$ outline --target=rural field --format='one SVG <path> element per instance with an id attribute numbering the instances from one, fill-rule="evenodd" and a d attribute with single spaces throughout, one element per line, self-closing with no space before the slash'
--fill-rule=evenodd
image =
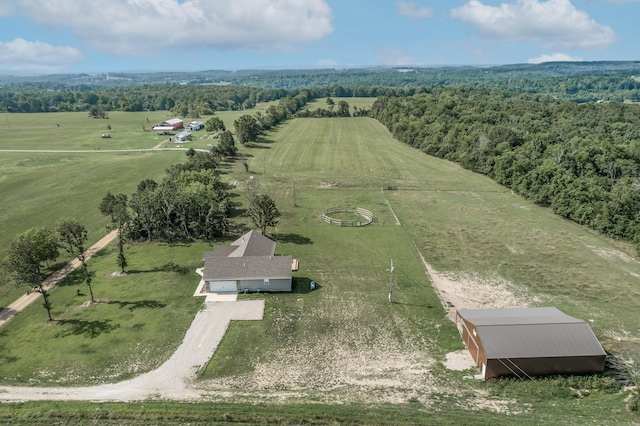
<path id="1" fill-rule="evenodd" d="M 251 147 L 240 149 L 249 164 L 248 173 L 239 162 L 226 164 L 222 179 L 236 184 L 232 201 L 245 203 L 244 185 L 253 175 L 259 191 L 271 195 L 282 214 L 278 226 L 267 231 L 278 242 L 277 254 L 289 254 L 301 262 L 292 294 L 243 295 L 239 298 L 265 298 L 264 320 L 232 322 L 209 364 L 203 365 L 191 386 L 201 392 L 203 404 L 149 401 L 128 404 L 37 402 L 0 405 L 0 418 L 37 420 L 50 409 L 72 418 L 133 425 L 137 419 L 159 423 L 163 420 L 298 424 L 304 421 L 321 424 L 626 424 L 640 421 L 637 411 L 630 411 L 630 392 L 610 375 L 582 377 L 480 381 L 476 369 L 452 364 L 464 348 L 450 316 L 454 308 L 554 306 L 589 323 L 607 351 L 620 360 L 640 359 L 640 317 L 636 312 L 640 263 L 632 247 L 606 238 L 564 220 L 487 179 L 448 162 L 429 157 L 394 140 L 383 126 L 370 118 L 308 118 L 285 122 Z M 88 263 L 96 273 L 94 287 L 99 303 L 92 306 L 76 293 L 82 278 L 73 274 L 52 291 L 55 321 L 48 323 L 43 308 L 36 303 L 0 329 L 0 385 L 80 386 L 124 380 L 157 367 L 178 345 L 202 301 L 191 296 L 199 279 L 195 272 L 209 243 L 132 244 L 128 247 L 129 275 L 116 276 L 116 248 L 110 247 Z M 86 224 L 93 242 L 103 235 L 106 222 L 96 207 L 106 191 L 131 193 L 142 178 L 159 178 L 169 164 L 183 160 L 184 152 L 156 151 L 144 153 L 1 153 L 0 193 L 5 201 L 0 208 L 1 251 L 15 234 L 37 224 L 51 226 L 59 215 L 73 215 Z M 373 213 L 375 223 L 363 228 L 341 228 L 324 223 L 321 211 L 334 206 L 362 207 Z M 36 141 L 57 129 L 64 115 L 39 115 L 43 129 L 24 136 L 27 149 L 42 149 Z M 153 148 L 152 136 L 140 128 L 140 117 L 129 118 L 121 117 L 131 125 L 131 142 L 117 141 L 121 147 Z M 80 134 L 94 134 L 94 120 L 68 114 Z M 58 138 L 55 149 L 87 149 L 81 137 L 64 142 Z M 215 244 L 227 244 L 248 227 L 246 218 L 237 218 L 233 236 Z M 22 149 L 20 142 L 2 138 L 0 149 Z M 391 260 L 394 266 L 392 304 L 388 300 Z M 7 304 L 15 293 L 0 294 L 0 305 Z M 8 115 L 13 123 L 29 116 Z M 156 122 L 167 117 L 165 112 L 157 112 Z M 319 285 L 315 291 L 308 288 L 311 279 Z M 234 117 L 220 115 L 228 126 Z"/>

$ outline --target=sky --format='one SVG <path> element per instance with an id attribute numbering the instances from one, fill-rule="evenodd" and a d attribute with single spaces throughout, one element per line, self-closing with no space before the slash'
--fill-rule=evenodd
<path id="1" fill-rule="evenodd" d="M 449 65 L 490 65 L 568 61 L 640 60 L 640 0 L 0 0 L 0 74 L 25 75 L 63 73 L 80 73 L 270 69 L 355 68 L 385 66 L 404 67 L 423 67 Z"/>

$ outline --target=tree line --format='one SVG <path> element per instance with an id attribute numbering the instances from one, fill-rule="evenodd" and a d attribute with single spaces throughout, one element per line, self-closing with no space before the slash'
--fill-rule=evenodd
<path id="1" fill-rule="evenodd" d="M 489 89 L 432 87 L 410 97 L 381 97 L 372 106 L 371 115 L 385 125 L 397 139 L 434 156 L 454 161 L 466 168 L 483 174 L 540 205 L 548 206 L 559 215 L 612 237 L 632 241 L 640 249 L 640 106 L 620 103 L 596 103 L 578 104 L 543 96 L 523 94 Z"/>
<path id="2" fill-rule="evenodd" d="M 334 84 L 327 86 L 311 88 L 279 89 L 268 89 L 243 86 L 191 85 L 166 85 L 119 87 L 113 88 L 99 87 L 84 91 L 63 90 L 50 91 L 21 86 L 0 87 L 0 112 L 12 113 L 63 112 L 88 112 L 90 116 L 97 118 L 106 118 L 109 111 L 144 111 L 167 110 L 178 116 L 197 118 L 203 115 L 210 115 L 218 111 L 240 111 L 252 108 L 258 103 L 282 100 L 281 110 L 267 113 L 273 118 L 281 117 L 299 109 L 310 100 L 318 98 L 341 97 L 409 96 L 420 90 L 415 87 L 350 87 Z"/>
<path id="3" fill-rule="evenodd" d="M 190 117 L 197 117 L 201 115 L 210 115 L 216 111 L 241 110 L 254 107 L 256 103 L 276 100 L 288 95 L 287 91 L 280 89 L 265 89 L 236 86 L 223 86 L 207 85 L 193 86 L 171 85 L 156 85 L 152 86 L 139 86 L 108 88 L 100 87 L 85 91 L 73 91 L 69 90 L 49 91 L 20 86 L 11 86 L 0 88 L 0 112 L 17 113 L 48 112 L 62 112 L 67 111 L 80 112 L 93 110 L 102 111 L 143 111 L 168 110 L 179 116 Z"/>

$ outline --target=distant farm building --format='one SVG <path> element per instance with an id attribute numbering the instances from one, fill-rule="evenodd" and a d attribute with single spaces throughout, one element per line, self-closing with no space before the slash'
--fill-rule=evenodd
<path id="1" fill-rule="evenodd" d="M 186 127 L 187 130 L 193 131 L 197 131 L 202 129 L 203 128 L 203 124 L 197 121 L 190 121 Z"/>
<path id="2" fill-rule="evenodd" d="M 174 118 L 160 123 L 152 128 L 152 130 L 157 131 L 171 131 L 180 129 L 184 127 L 184 124 L 182 119 L 176 118 Z"/>
<path id="3" fill-rule="evenodd" d="M 577 375 L 603 372 L 606 353 L 589 326 L 585 321 L 569 316 L 554 307 L 537 308 L 495 309 L 461 309 L 456 314 L 456 324 L 464 342 L 472 356 L 484 379 L 506 376 L 524 378 L 560 374 L 573 374 Z"/>
<path id="4" fill-rule="evenodd" d="M 174 143 L 181 143 L 186 142 L 191 140 L 191 132 L 187 131 L 185 131 L 176 135 L 175 138 Z"/>
<path id="5" fill-rule="evenodd" d="M 203 256 L 204 260 L 204 267 L 202 272 L 204 284 L 204 291 L 208 293 L 254 291 L 281 292 L 292 291 L 292 267 L 298 263 L 290 256 L 274 256 L 276 243 L 270 239 L 252 230 L 235 241 L 228 246 L 217 246 L 213 252 L 205 252 Z"/>

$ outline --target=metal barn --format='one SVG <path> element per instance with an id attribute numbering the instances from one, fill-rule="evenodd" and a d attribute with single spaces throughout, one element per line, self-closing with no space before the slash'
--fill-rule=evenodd
<path id="1" fill-rule="evenodd" d="M 463 309 L 456 312 L 456 324 L 464 342 L 472 356 L 484 379 L 508 376 L 523 378 L 560 374 L 588 374 L 603 372 L 606 353 L 589 326 L 585 321 L 570 316 L 553 307 L 537 308 L 493 309 Z"/>

